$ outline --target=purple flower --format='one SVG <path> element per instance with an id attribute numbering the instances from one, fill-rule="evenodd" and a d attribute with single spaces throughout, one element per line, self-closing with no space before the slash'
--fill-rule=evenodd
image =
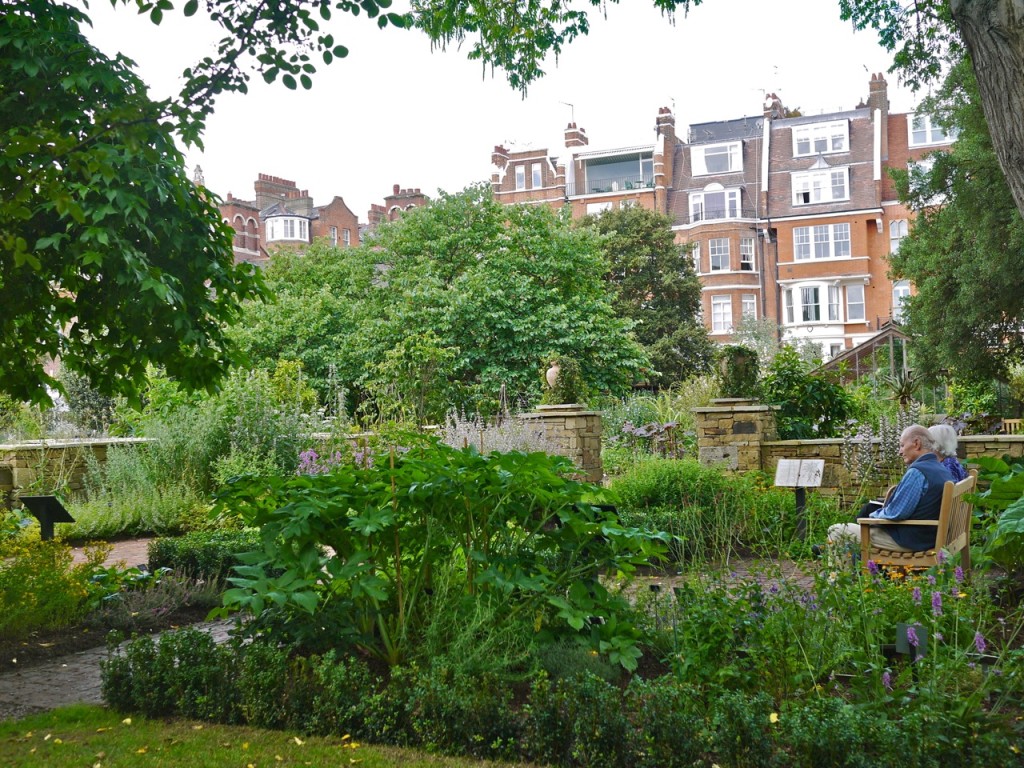
<path id="1" fill-rule="evenodd" d="M 935 635 L 935 641 L 937 642 L 941 642 L 945 639 L 944 638 L 943 634 L 940 632 L 936 632 Z"/>
<path id="2" fill-rule="evenodd" d="M 920 587 L 914 587 L 912 594 L 912 598 L 915 604 L 920 604 L 922 599 L 922 593 Z"/>
<path id="3" fill-rule="evenodd" d="M 964 572 L 962 566 L 958 565 L 955 569 L 954 573 L 954 577 L 957 583 L 962 583 L 964 580 Z"/>
<path id="4" fill-rule="evenodd" d="M 872 575 L 878 575 L 879 571 L 878 565 L 872 560 L 868 560 L 867 565 L 868 572 Z"/>
<path id="5" fill-rule="evenodd" d="M 983 636 L 980 632 L 976 632 L 974 638 L 974 642 L 976 650 L 979 654 L 983 654 L 987 648 L 986 642 Z"/>
<path id="6" fill-rule="evenodd" d="M 886 690 L 892 692 L 892 681 L 890 672 L 887 670 L 882 673 L 882 683 Z"/>
<path id="7" fill-rule="evenodd" d="M 912 647 L 917 648 L 919 644 L 919 639 L 916 632 L 915 628 L 912 626 L 908 626 L 906 629 L 906 637 L 907 641 Z"/>
<path id="8" fill-rule="evenodd" d="M 931 604 L 933 615 L 938 616 L 942 615 L 942 597 L 941 592 L 935 590 L 932 594 Z"/>
<path id="9" fill-rule="evenodd" d="M 927 579 L 930 585 L 935 585 L 936 583 L 936 579 L 934 575 L 930 573 L 927 577 Z"/>
<path id="10" fill-rule="evenodd" d="M 946 563 L 948 559 L 948 553 L 944 550 L 939 550 L 936 554 L 936 560 L 939 565 L 942 565 Z"/>

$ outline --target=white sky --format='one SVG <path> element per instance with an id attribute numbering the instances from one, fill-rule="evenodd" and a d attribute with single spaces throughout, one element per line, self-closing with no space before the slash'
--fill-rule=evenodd
<path id="1" fill-rule="evenodd" d="M 607 5 L 607 20 L 593 10 L 590 34 L 571 43 L 524 100 L 498 71 L 493 77 L 459 50 L 431 52 L 429 40 L 421 32 L 379 28 L 365 17 L 339 17 L 324 29 L 351 50 L 349 56 L 319 70 L 312 91 L 288 91 L 282 84 L 266 85 L 256 74 L 247 95 L 222 95 L 204 135 L 205 151 L 188 150 L 189 171 L 200 163 L 208 187 L 219 195 L 251 199 L 258 172 L 292 179 L 321 205 L 340 195 L 363 222 L 370 203 L 381 203 L 395 183 L 433 195 L 438 189 L 453 192 L 490 177 L 493 146 L 548 148 L 555 156 L 565 156 L 562 132 L 571 118 L 588 133 L 592 150 L 652 143 L 658 107 L 674 107 L 678 133 L 683 137 L 689 124 L 760 114 L 765 92 L 777 92 L 785 106 L 811 114 L 850 109 L 867 96 L 870 73 L 885 72 L 892 62 L 871 30 L 857 32 L 839 19 L 838 2 L 830 0 L 708 0 L 672 25 L 647 2 L 623 0 L 623 6 Z M 181 70 L 205 55 L 212 55 L 217 34 L 208 19 L 169 14 L 158 28 L 131 8 L 112 9 L 105 0 L 92 0 L 92 41 L 109 55 L 120 50 L 139 64 L 138 70 L 156 99 L 175 93 Z M 888 74 L 891 111 L 911 111 L 917 99 Z"/>

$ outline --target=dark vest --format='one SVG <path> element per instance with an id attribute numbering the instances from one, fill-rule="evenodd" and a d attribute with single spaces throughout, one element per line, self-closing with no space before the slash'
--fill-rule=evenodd
<path id="1" fill-rule="evenodd" d="M 914 511 L 905 519 L 938 520 L 945 483 L 953 478 L 948 469 L 940 463 L 934 453 L 927 453 L 915 460 L 910 466 L 923 474 L 926 481 L 926 488 Z M 930 527 L 908 526 L 894 526 L 887 529 L 894 540 L 903 547 L 915 551 L 923 551 L 935 547 L 936 530 Z"/>

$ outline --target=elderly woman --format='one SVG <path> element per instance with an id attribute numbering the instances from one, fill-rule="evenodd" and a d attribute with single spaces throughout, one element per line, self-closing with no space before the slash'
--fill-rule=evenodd
<path id="1" fill-rule="evenodd" d="M 933 442 L 935 452 L 943 465 L 951 472 L 954 482 L 959 482 L 967 477 L 967 472 L 956 457 L 957 445 L 957 435 L 953 427 L 946 424 L 938 424 L 927 428 Z"/>

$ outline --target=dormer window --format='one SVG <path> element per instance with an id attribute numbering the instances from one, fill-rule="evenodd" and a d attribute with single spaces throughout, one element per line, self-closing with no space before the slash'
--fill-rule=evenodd
<path id="1" fill-rule="evenodd" d="M 841 152 L 849 151 L 848 128 L 848 121 L 842 120 L 794 127 L 792 132 L 794 157 Z"/>
<path id="2" fill-rule="evenodd" d="M 287 240 L 308 242 L 308 220 L 300 217 L 289 217 L 281 216 L 267 219 L 267 238 L 268 242 Z"/>
<path id="3" fill-rule="evenodd" d="M 691 159 L 694 176 L 728 173 L 742 171 L 742 159 L 741 142 L 730 142 L 721 144 L 703 145 L 691 147 Z"/>

